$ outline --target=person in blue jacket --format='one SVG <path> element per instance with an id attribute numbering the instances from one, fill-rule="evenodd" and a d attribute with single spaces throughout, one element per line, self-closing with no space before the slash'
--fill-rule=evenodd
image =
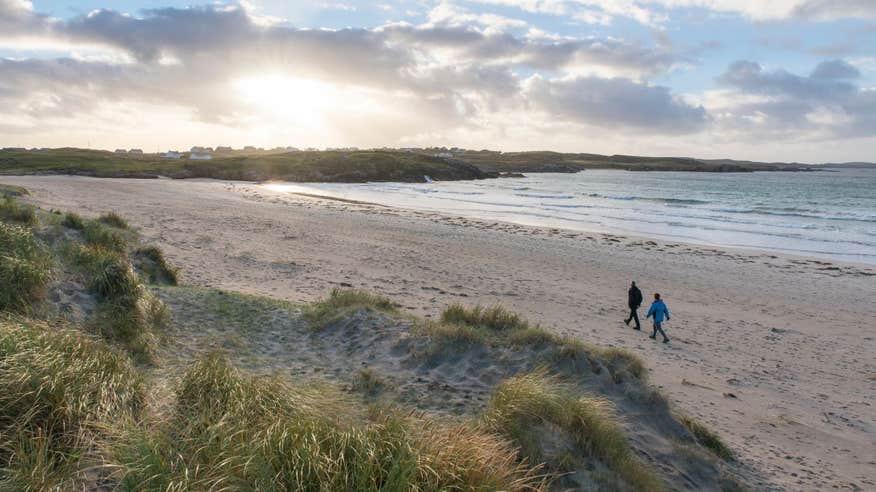
<path id="1" fill-rule="evenodd" d="M 653 333 L 650 337 L 651 339 L 655 339 L 658 332 L 663 336 L 663 343 L 668 343 L 669 339 L 662 328 L 663 320 L 670 320 L 670 314 L 666 305 L 661 298 L 659 293 L 654 293 L 654 299 L 646 316 L 646 319 L 653 316 Z"/>

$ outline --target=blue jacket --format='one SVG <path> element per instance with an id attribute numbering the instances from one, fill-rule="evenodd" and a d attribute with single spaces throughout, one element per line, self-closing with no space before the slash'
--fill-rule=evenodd
<path id="1" fill-rule="evenodd" d="M 664 315 L 667 321 L 670 319 L 670 314 L 668 309 L 663 300 L 657 300 L 652 303 L 648 312 L 646 316 L 646 319 L 653 316 L 655 322 L 660 323 L 664 321 Z"/>

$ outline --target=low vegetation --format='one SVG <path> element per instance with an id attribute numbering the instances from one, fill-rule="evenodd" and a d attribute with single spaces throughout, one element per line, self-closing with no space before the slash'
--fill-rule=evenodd
<path id="1" fill-rule="evenodd" d="M 102 247 L 109 250 L 121 253 L 125 252 L 128 246 L 128 236 L 125 231 L 118 228 L 107 225 L 99 221 L 92 220 L 85 223 L 84 236 L 86 242 L 91 245 Z"/>
<path id="2" fill-rule="evenodd" d="M 327 299 L 308 306 L 305 315 L 315 328 L 320 329 L 354 311 L 363 309 L 391 313 L 397 313 L 397 306 L 388 298 L 362 290 L 346 289 L 333 289 Z"/>
<path id="3" fill-rule="evenodd" d="M 142 411 L 145 397 L 143 378 L 124 355 L 76 330 L 4 316 L 0 318 L 0 438 L 0 489 L 21 491 L 72 490 L 74 480 L 85 480 L 85 470 L 98 462 L 95 456 L 107 424 L 133 419 Z"/>
<path id="4" fill-rule="evenodd" d="M 700 423 L 688 416 L 683 416 L 678 418 L 694 436 L 699 444 L 708 449 L 721 459 L 727 461 L 732 461 L 734 457 L 733 453 L 718 435 Z"/>
<path id="5" fill-rule="evenodd" d="M 5 310 L 20 312 L 30 312 L 45 296 L 47 287 L 52 277 L 52 257 L 46 246 L 34 236 L 31 230 L 18 225 L 0 222 L 0 287 L 0 311 Z"/>
<path id="6" fill-rule="evenodd" d="M 605 468 L 604 482 L 596 488 L 617 488 L 617 483 L 626 483 L 634 490 L 654 491 L 663 489 L 663 485 L 653 470 L 645 466 L 631 451 L 609 402 L 599 397 L 576 393 L 571 386 L 563 384 L 559 379 L 542 371 L 516 376 L 501 382 L 496 389 L 484 416 L 484 421 L 487 428 L 507 437 L 520 447 L 523 455 L 533 462 L 548 462 L 555 468 L 551 471 L 559 475 L 572 472 L 579 468 Z"/>
<path id="7" fill-rule="evenodd" d="M 20 196 L 29 195 L 29 191 L 25 188 L 20 186 L 0 184 L 0 197 L 16 197 Z"/>
<path id="8" fill-rule="evenodd" d="M 128 225 L 127 221 L 120 216 L 114 212 L 110 212 L 100 215 L 97 220 L 102 223 L 119 229 L 128 229 Z"/>
<path id="9" fill-rule="evenodd" d="M 90 328 L 106 339 L 122 345 L 140 362 L 151 362 L 154 358 L 159 332 L 168 322 L 168 313 L 163 305 L 141 282 L 125 254 L 101 246 L 89 245 L 80 245 L 73 248 L 71 253 L 74 264 L 79 266 L 90 290 L 97 295 L 100 302 L 99 309 L 96 315 L 88 324 Z"/>
<path id="10" fill-rule="evenodd" d="M 65 227 L 70 229 L 79 230 L 83 230 L 85 227 L 85 223 L 81 216 L 72 212 L 68 212 L 64 214 L 61 224 Z"/>
<path id="11" fill-rule="evenodd" d="M 391 299 L 361 290 L 334 290 L 325 300 L 303 307 L 286 302 L 194 287 L 176 287 L 177 273 L 157 246 L 141 246 L 123 218 L 109 213 L 96 219 L 35 210 L 33 222 L 25 225 L 10 215 L 0 219 L 0 283 L 13 287 L 0 290 L 0 490 L 382 490 L 495 490 L 526 491 L 571 488 L 662 490 L 662 479 L 632 451 L 623 424 L 607 399 L 590 393 L 587 388 L 619 387 L 618 394 L 644 387 L 645 367 L 627 351 L 599 348 L 558 336 L 501 307 L 450 305 L 436 323 L 403 316 Z M 476 389 L 489 403 L 467 407 L 467 416 L 453 419 L 421 414 L 384 398 L 404 376 L 357 360 L 337 387 L 318 377 L 294 384 L 284 377 L 252 375 L 235 368 L 225 353 L 190 351 L 167 366 L 154 364 L 171 353 L 163 341 L 170 313 L 154 293 L 188 298 L 204 320 L 235 326 L 224 337 L 252 337 L 245 344 L 254 348 L 268 336 L 271 350 L 286 350 L 291 328 L 307 340 L 324 336 L 347 337 L 351 332 L 326 329 L 342 320 L 346 329 L 357 330 L 357 320 L 380 327 L 369 333 L 395 351 L 404 345 L 417 349 L 392 354 L 409 365 L 399 371 L 424 369 L 428 365 L 416 350 L 427 345 L 432 353 L 476 354 L 480 361 L 505 360 L 508 379 Z M 700 444 L 728 461 L 733 456 L 715 435 L 689 419 L 680 419 L 697 441 L 685 436 L 685 447 Z M 91 307 L 75 325 L 49 310 L 61 284 L 68 299 L 82 299 Z M 584 387 L 582 373 L 604 369 L 614 376 Z M 429 391 L 459 391 L 431 376 L 421 381 Z M 279 320 L 287 320 L 260 332 L 258 326 Z M 393 317 L 404 323 L 378 326 Z M 242 356 L 242 365 L 257 360 Z M 366 398 L 351 398 L 350 390 Z"/>
<path id="12" fill-rule="evenodd" d="M 36 213 L 34 207 L 19 202 L 10 195 L 6 195 L 0 202 L 0 220 L 10 222 L 19 223 L 25 225 L 30 226 L 36 223 Z"/>
<path id="13" fill-rule="evenodd" d="M 210 490 L 221 488 L 240 490 L 539 490 L 541 483 L 531 470 L 518 464 L 516 452 L 504 441 L 467 425 L 446 426 L 433 421 L 378 411 L 366 418 L 328 388 L 292 387 L 277 379 L 247 377 L 233 368 L 221 354 L 212 353 L 192 365 L 175 391 L 176 407 L 167 420 L 152 428 L 132 433 L 129 445 L 120 447 L 117 458 L 122 467 L 122 490 Z"/>
<path id="14" fill-rule="evenodd" d="M 153 284 L 172 285 L 178 285 L 179 281 L 179 270 L 171 265 L 160 248 L 153 245 L 137 249 L 134 253 L 134 257 L 139 260 L 137 267 L 145 275 L 148 282 Z"/>
<path id="15" fill-rule="evenodd" d="M 594 362 L 606 367 L 618 383 L 627 380 L 643 380 L 647 374 L 646 368 L 640 359 L 628 351 L 615 348 L 602 349 L 577 340 L 557 335 L 542 327 L 533 324 L 500 306 L 484 307 L 480 306 L 470 307 L 454 304 L 443 310 L 439 323 L 423 323 L 419 332 L 430 337 L 429 355 L 445 354 L 478 345 L 500 346 L 539 351 L 539 356 L 547 363 L 566 369 L 570 372 L 592 371 Z"/>

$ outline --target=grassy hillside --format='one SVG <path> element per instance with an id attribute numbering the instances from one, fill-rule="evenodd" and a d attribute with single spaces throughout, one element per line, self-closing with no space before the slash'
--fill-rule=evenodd
<path id="1" fill-rule="evenodd" d="M 0 281 L 9 295 L 0 300 L 0 490 L 342 490 L 421 491 L 662 490 L 740 490 L 733 453 L 711 430 L 675 412 L 647 382 L 647 368 L 633 354 L 559 336 L 499 307 L 449 305 L 439 320 L 427 321 L 402 312 L 393 300 L 353 289 L 334 291 L 320 302 L 306 305 L 178 284 L 187 273 L 175 270 L 156 245 L 144 245 L 125 219 L 111 213 L 93 217 L 36 209 L 10 196 L 0 205 Z"/>
<path id="2" fill-rule="evenodd" d="M 801 171 L 812 170 L 811 167 L 795 164 L 769 163 L 723 160 L 707 160 L 679 157 L 641 157 L 643 156 L 583 154 L 548 152 L 513 152 L 503 153 L 491 151 L 465 151 L 458 153 L 457 157 L 476 166 L 484 172 L 575 172 L 588 169 L 612 169 L 636 171 L 678 171 L 723 172 L 782 171 Z"/>
<path id="3" fill-rule="evenodd" d="M 82 149 L 52 149 L 41 151 L 0 151 L 0 174 L 71 174 L 104 177 L 136 177 L 143 178 L 165 176 L 176 178 L 206 178 L 261 181 L 266 180 L 280 180 L 298 182 L 354 182 L 377 181 L 423 182 L 425 175 L 438 180 L 464 180 L 485 178 L 485 174 L 471 165 L 423 154 L 395 151 L 365 151 L 349 152 L 339 151 L 317 152 L 273 153 L 216 157 L 210 160 L 165 159 L 152 155 L 133 155 Z"/>
<path id="4" fill-rule="evenodd" d="M 142 155 L 120 154 L 112 152 L 70 148 L 33 151 L 0 150 L 0 174 L 66 174 L 108 177 L 154 178 L 161 176 L 176 178 L 207 178 L 256 181 L 279 180 L 294 182 L 363 182 L 374 181 L 423 182 L 426 175 L 436 180 L 468 180 L 498 177 L 503 173 L 546 172 L 576 172 L 588 169 L 616 169 L 640 171 L 692 171 L 715 172 L 779 171 L 813 170 L 807 166 L 723 160 L 704 160 L 670 157 L 605 156 L 593 154 L 567 154 L 552 152 L 524 152 L 462 151 L 453 153 L 451 158 L 435 157 L 443 149 L 424 149 L 412 152 L 391 150 L 371 151 L 317 151 L 280 153 L 218 154 L 211 160 L 164 159 L 152 154 Z"/>

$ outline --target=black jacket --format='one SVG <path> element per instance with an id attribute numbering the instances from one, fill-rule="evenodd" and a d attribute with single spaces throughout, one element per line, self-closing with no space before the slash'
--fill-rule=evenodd
<path id="1" fill-rule="evenodd" d="M 643 298 L 641 291 L 636 287 L 634 286 L 629 289 L 628 294 L 628 304 L 630 308 L 637 308 L 642 304 Z"/>

